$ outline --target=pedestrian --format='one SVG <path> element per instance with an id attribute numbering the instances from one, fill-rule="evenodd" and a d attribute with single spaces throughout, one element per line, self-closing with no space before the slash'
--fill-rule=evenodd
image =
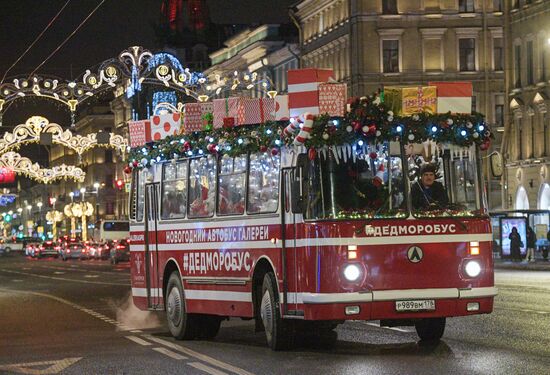
<path id="1" fill-rule="evenodd" d="M 534 251 L 536 244 L 536 235 L 533 229 L 529 226 L 527 226 L 527 251 L 525 261 L 528 262 L 534 262 L 535 260 L 535 255 Z"/>
<path id="2" fill-rule="evenodd" d="M 521 237 L 518 232 L 517 227 L 514 226 L 511 231 L 510 236 L 509 234 L 510 244 L 510 251 L 511 259 L 514 261 L 521 261 L 521 252 L 520 248 L 521 248 L 523 244 L 521 238 Z"/>

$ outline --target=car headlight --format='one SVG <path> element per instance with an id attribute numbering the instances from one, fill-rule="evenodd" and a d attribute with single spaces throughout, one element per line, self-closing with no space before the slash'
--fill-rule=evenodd
<path id="1" fill-rule="evenodd" d="M 358 265 L 354 264 L 349 264 L 345 266 L 344 271 L 343 273 L 345 278 L 349 281 L 357 281 L 361 275 L 361 271 Z"/>
<path id="2" fill-rule="evenodd" d="M 477 277 L 481 272 L 481 267 L 478 261 L 473 260 L 469 260 L 465 265 L 464 269 L 466 274 L 470 277 Z"/>

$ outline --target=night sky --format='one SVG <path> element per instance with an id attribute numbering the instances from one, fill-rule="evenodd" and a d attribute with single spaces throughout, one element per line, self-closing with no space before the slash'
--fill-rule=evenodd
<path id="1" fill-rule="evenodd" d="M 153 26 L 160 18 L 160 0 L 106 0 L 103 4 L 86 23 L 37 73 L 54 75 L 64 78 L 77 78 L 88 68 L 92 68 L 103 61 L 117 56 L 122 51 L 133 45 L 140 45 L 155 52 L 159 50 L 155 37 Z M 0 0 L 0 79 L 9 67 L 41 32 L 60 9 L 67 0 Z M 30 73 L 60 44 L 102 0 L 72 0 L 52 25 L 24 58 L 9 72 L 6 79 Z M 211 21 L 220 24 L 256 24 L 288 22 L 288 7 L 296 0 L 207 0 Z M 51 103 L 50 108 L 44 109 L 43 104 L 30 100 L 20 100 L 6 112 L 3 119 L 4 129 L 22 122 L 32 114 L 46 110 L 52 121 L 66 122 L 68 114 L 61 106 Z"/>

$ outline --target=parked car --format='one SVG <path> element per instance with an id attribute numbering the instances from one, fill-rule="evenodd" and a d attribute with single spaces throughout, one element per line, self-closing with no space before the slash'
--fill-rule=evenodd
<path id="1" fill-rule="evenodd" d="M 37 257 L 38 258 L 50 256 L 57 258 L 58 258 L 59 254 L 59 248 L 55 242 L 50 240 L 51 241 L 46 241 L 40 245 L 41 244 L 36 244 L 33 248 L 33 257 Z"/>
<path id="2" fill-rule="evenodd" d="M 4 251 L 8 254 L 11 252 L 17 251 L 21 252 L 23 249 L 23 244 L 20 242 L 15 241 L 11 238 L 6 238 L 2 241 L 3 243 Z"/>
<path id="3" fill-rule="evenodd" d="M 122 240 L 114 242 L 114 246 L 111 247 L 110 252 L 110 258 L 112 264 L 116 264 L 121 261 L 130 261 L 130 251 L 129 244 L 128 240 L 122 239 Z"/>
<path id="4" fill-rule="evenodd" d="M 70 259 L 88 259 L 89 257 L 88 251 L 84 245 L 80 243 L 71 243 L 61 248 L 61 256 L 63 261 Z"/>

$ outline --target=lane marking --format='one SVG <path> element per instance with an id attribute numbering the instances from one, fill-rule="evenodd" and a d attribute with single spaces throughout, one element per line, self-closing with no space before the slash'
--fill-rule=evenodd
<path id="1" fill-rule="evenodd" d="M 61 271 L 55 271 L 54 274 L 65 274 L 65 272 Z"/>
<path id="2" fill-rule="evenodd" d="M 200 353 L 166 340 L 155 337 L 149 334 L 141 335 L 150 340 L 170 348 L 188 355 L 215 366 L 226 370 L 239 375 L 253 375 L 253 374 L 243 369 L 233 366 L 229 364 Z"/>
<path id="3" fill-rule="evenodd" d="M 178 360 L 183 360 L 188 358 L 177 353 L 171 351 L 165 348 L 159 347 L 155 347 L 157 348 L 153 348 L 153 350 L 172 358 Z"/>
<path id="4" fill-rule="evenodd" d="M 523 312 L 533 313 L 537 314 L 544 315 L 550 314 L 550 311 L 544 311 L 528 309 L 513 308 L 507 307 L 503 307 L 496 305 L 495 304 L 495 309 L 504 310 L 514 311 Z"/>
<path id="5" fill-rule="evenodd" d="M 133 330 L 130 332 L 135 333 L 142 333 L 142 331 L 140 330 Z"/>
<path id="6" fill-rule="evenodd" d="M 0 272 L 12 273 L 17 274 L 31 276 L 41 278 L 56 280 L 67 281 L 88 284 L 95 284 L 108 285 L 127 286 L 131 284 L 129 283 L 116 283 L 96 281 L 86 280 L 71 279 L 58 277 L 47 276 L 30 273 L 8 270 L 4 269 L 0 269 Z"/>
<path id="7" fill-rule="evenodd" d="M 140 338 L 136 336 L 124 336 L 128 339 L 140 345 L 144 346 L 148 346 L 152 345 L 151 343 Z"/>
<path id="8" fill-rule="evenodd" d="M 191 362 L 186 364 L 199 370 L 203 371 L 212 375 L 228 375 L 227 373 L 216 369 L 198 362 Z"/>
<path id="9" fill-rule="evenodd" d="M 84 278 L 97 278 L 100 276 L 98 275 L 93 275 L 87 274 L 89 275 L 84 275 Z"/>
<path id="10" fill-rule="evenodd" d="M 22 374 L 41 375 L 52 374 L 56 374 L 60 372 L 82 359 L 84 357 L 75 357 L 73 358 L 67 358 L 60 360 L 56 360 L 36 362 L 15 364 L 5 365 L 0 365 L 0 370 L 14 372 Z M 49 366 L 50 367 L 38 369 L 32 368 L 37 367 Z"/>

